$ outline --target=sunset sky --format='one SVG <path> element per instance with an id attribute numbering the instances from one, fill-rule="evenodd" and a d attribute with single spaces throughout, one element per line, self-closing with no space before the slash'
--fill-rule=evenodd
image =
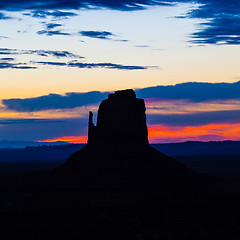
<path id="1" fill-rule="evenodd" d="M 19 141 L 52 141 L 86 142 L 88 112 L 93 110 L 95 123 L 99 103 L 115 90 L 131 88 L 135 89 L 138 97 L 145 99 L 150 142 L 214 141 L 231 140 L 240 140 L 240 0 L 174 0 L 157 1 L 153 0 L 30 0 L 0 0 L 0 123 L 0 140 Z"/>

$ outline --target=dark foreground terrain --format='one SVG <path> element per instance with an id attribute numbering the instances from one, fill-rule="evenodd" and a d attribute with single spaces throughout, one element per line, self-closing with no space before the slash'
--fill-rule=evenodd
<path id="1" fill-rule="evenodd" d="M 100 185 L 96 184 L 97 179 L 85 180 L 77 179 L 70 181 L 66 178 L 65 181 L 57 182 L 53 185 L 46 187 L 47 183 L 43 188 L 35 179 L 23 188 L 17 183 L 17 187 L 9 187 L 9 183 L 1 187 L 0 213 L 1 239 L 24 239 L 37 239 L 41 240 L 52 239 L 120 239 L 139 239 L 193 240 L 227 240 L 240 240 L 240 211 L 239 204 L 240 200 L 239 183 L 233 182 L 217 182 L 197 184 L 168 183 L 164 182 L 151 185 L 141 183 L 133 185 Z M 12 180 L 16 183 L 20 180 L 16 178 Z"/>
<path id="2" fill-rule="evenodd" d="M 179 176 L 168 178 L 168 171 L 158 173 L 163 176 L 155 179 L 145 173 L 140 179 L 138 174 L 129 176 L 107 175 L 98 176 L 93 173 L 86 174 L 76 165 L 67 170 L 63 168 L 36 173 L 32 173 L 16 176 L 1 176 L 0 181 L 0 238 L 6 240 L 11 239 L 15 240 L 26 239 L 46 240 L 58 239 L 62 240 L 83 239 L 150 240 L 240 240 L 240 184 L 238 180 L 225 180 L 199 175 L 187 177 L 182 180 Z M 121 154 L 110 158 L 113 160 L 122 159 Z M 193 173 L 186 170 L 188 175 Z"/>
<path id="3" fill-rule="evenodd" d="M 149 192 L 137 192 L 133 190 L 122 192 L 85 192 L 81 190 L 70 192 L 41 192 L 29 194 L 25 193 L 6 194 L 2 195 L 1 204 L 1 239 L 184 239 L 203 239 L 201 240 L 216 239 L 231 240 L 239 239 L 239 208 L 237 208 L 239 201 L 239 195 L 232 194 L 208 193 L 203 196 L 198 189 L 172 188 L 160 187 Z"/>
<path id="4" fill-rule="evenodd" d="M 240 142 L 226 141 L 224 142 L 190 142 L 166 144 L 153 144 L 152 146 L 167 155 L 186 165 L 189 168 L 197 172 L 213 176 L 225 178 L 231 178 L 240 179 Z M 70 155 L 83 147 L 83 144 L 67 144 L 69 145 L 51 146 L 28 147 L 20 149 L 0 149 L 0 175 L 20 174 L 29 172 L 40 171 L 57 167 L 64 163 Z"/>

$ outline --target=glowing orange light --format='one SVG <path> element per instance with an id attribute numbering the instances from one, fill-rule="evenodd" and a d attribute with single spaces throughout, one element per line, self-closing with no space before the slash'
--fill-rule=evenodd
<path id="1" fill-rule="evenodd" d="M 197 126 L 173 126 L 161 124 L 157 124 L 153 125 L 148 125 L 148 132 L 150 143 L 167 142 L 174 142 L 195 141 L 212 141 L 235 140 L 240 140 L 240 124 L 212 124 Z M 53 143 L 59 141 L 71 143 L 87 143 L 87 136 L 64 136 L 62 137 L 38 141 L 39 142 L 43 142 Z"/>
<path id="2" fill-rule="evenodd" d="M 41 142 L 45 143 L 43 142 L 53 143 L 59 141 L 61 141 L 71 143 L 86 143 L 87 141 L 87 136 L 66 136 L 58 138 L 43 140 L 37 142 Z"/>

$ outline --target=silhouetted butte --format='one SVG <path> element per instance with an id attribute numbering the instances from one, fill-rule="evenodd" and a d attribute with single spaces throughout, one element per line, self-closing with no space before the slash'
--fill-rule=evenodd
<path id="1" fill-rule="evenodd" d="M 99 107 L 98 114 L 97 122 L 97 126 L 94 126 L 92 119 L 93 114 L 90 111 L 89 118 L 89 128 L 88 145 L 96 146 L 101 145 L 106 145 L 110 146 L 114 145 L 137 146 L 145 147 L 148 146 L 148 135 L 146 123 L 145 107 L 144 100 L 136 98 L 136 93 L 132 90 L 124 90 L 122 91 L 118 91 L 113 94 L 109 94 L 108 98 L 107 100 L 103 100 Z"/>
<path id="2" fill-rule="evenodd" d="M 99 107 L 96 127 L 93 122 L 93 113 L 90 111 L 89 118 L 88 143 L 82 149 L 71 155 L 64 166 L 74 172 L 77 172 L 80 176 L 97 177 L 112 178 L 119 177 L 127 179 L 134 179 L 138 181 L 146 181 L 151 179 L 160 180 L 169 180 L 184 179 L 199 176 L 197 174 L 188 169 L 182 164 L 158 151 L 149 145 L 148 138 L 148 132 L 146 123 L 145 104 L 143 99 L 137 99 L 134 91 L 130 89 L 119 91 L 109 95 L 107 99 L 102 101 Z"/>

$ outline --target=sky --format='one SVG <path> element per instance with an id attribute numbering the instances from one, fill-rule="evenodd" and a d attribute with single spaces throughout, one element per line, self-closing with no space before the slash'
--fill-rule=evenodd
<path id="1" fill-rule="evenodd" d="M 240 4 L 239 0 L 174 0 L 85 0 L 0 0 L 0 140 L 19 141 L 50 141 L 87 142 L 88 111 L 93 111 L 95 123 L 99 103 L 115 90 L 133 88 L 139 97 L 145 99 L 150 143 L 166 142 L 240 140 Z"/>

